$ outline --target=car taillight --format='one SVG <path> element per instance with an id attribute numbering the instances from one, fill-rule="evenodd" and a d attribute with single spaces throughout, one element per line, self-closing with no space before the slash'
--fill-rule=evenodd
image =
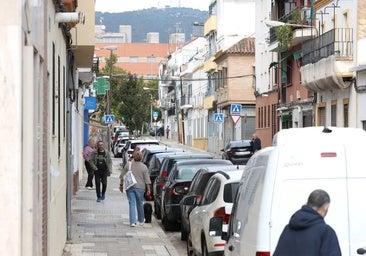
<path id="1" fill-rule="evenodd" d="M 162 188 L 164 187 L 165 183 L 166 182 L 159 182 L 159 187 Z"/>
<path id="2" fill-rule="evenodd" d="M 201 201 L 203 196 L 201 195 L 203 194 L 200 194 L 196 196 L 196 204 L 199 204 Z"/>
<path id="3" fill-rule="evenodd" d="M 174 195 L 179 195 L 186 194 L 188 191 L 189 187 L 187 186 L 176 186 L 171 190 L 171 194 Z"/>
<path id="4" fill-rule="evenodd" d="M 162 172 L 161 176 L 165 179 L 166 179 L 168 175 L 167 172 L 168 171 L 162 171 Z"/>
<path id="5" fill-rule="evenodd" d="M 270 252 L 256 252 L 256 256 L 270 256 Z"/>
<path id="6" fill-rule="evenodd" d="M 222 208 L 219 208 L 215 211 L 213 216 L 216 217 L 221 217 L 223 221 L 223 223 L 227 224 L 229 223 L 230 215 L 225 213 L 225 207 L 220 207 Z"/>

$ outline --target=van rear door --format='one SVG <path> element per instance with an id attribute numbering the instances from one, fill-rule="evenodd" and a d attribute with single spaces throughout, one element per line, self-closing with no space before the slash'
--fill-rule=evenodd
<path id="1" fill-rule="evenodd" d="M 310 193 L 316 189 L 323 189 L 329 193 L 331 200 L 330 208 L 324 220 L 335 229 L 339 239 L 342 251 L 347 250 L 348 232 L 348 227 L 347 192 L 346 171 L 347 167 L 344 146 L 335 141 L 331 143 L 323 143 L 319 140 L 315 147 L 313 143 L 299 145 L 281 146 L 278 161 L 278 167 L 276 176 L 271 209 L 271 216 L 269 222 L 271 227 L 270 236 L 270 248 L 272 254 L 277 244 L 280 235 L 283 229 L 288 223 L 293 213 L 299 209 L 305 204 Z"/>

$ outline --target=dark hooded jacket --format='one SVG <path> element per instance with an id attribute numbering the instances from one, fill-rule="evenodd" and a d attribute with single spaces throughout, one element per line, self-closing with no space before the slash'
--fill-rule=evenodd
<path id="1" fill-rule="evenodd" d="M 339 243 L 335 231 L 330 226 L 326 224 L 322 216 L 309 206 L 303 206 L 302 208 L 293 214 L 288 225 L 284 229 L 280 237 L 275 251 L 273 255 L 274 256 L 340 256 L 341 254 Z"/>

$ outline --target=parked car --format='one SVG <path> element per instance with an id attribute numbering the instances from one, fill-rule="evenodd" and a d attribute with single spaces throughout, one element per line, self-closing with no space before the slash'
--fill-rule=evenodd
<path id="1" fill-rule="evenodd" d="M 122 152 L 123 148 L 128 140 L 129 140 L 129 137 L 121 137 L 123 138 L 119 138 L 114 147 L 113 150 L 114 157 L 122 157 Z"/>
<path id="2" fill-rule="evenodd" d="M 250 158 L 253 154 L 253 152 L 251 144 L 251 140 L 239 140 L 235 141 L 229 141 L 221 151 L 223 152 L 222 155 L 222 159 L 230 160 L 233 164 L 246 164 Z"/>
<path id="3" fill-rule="evenodd" d="M 141 151 L 144 147 L 145 147 L 153 145 L 159 145 L 159 141 L 154 139 L 140 139 L 136 140 L 131 140 L 127 141 L 122 151 L 122 161 L 123 165 L 127 163 L 128 161 L 132 156 L 133 150 L 134 152 L 135 147 L 139 147 Z"/>
<path id="4" fill-rule="evenodd" d="M 151 127 L 149 131 L 150 136 L 164 136 L 164 126 L 154 126 L 156 127 Z"/>
<path id="5" fill-rule="evenodd" d="M 118 140 L 119 139 L 128 137 L 129 139 L 130 135 L 129 130 L 127 128 L 123 127 L 118 127 L 115 131 L 113 135 L 112 141 L 111 145 L 112 149 L 113 150 Z"/>
<path id="6" fill-rule="evenodd" d="M 189 205 L 185 204 L 184 201 L 185 198 L 191 196 L 195 196 L 195 204 L 200 204 L 203 194 L 205 188 L 206 188 L 208 181 L 213 175 L 219 171 L 224 172 L 232 171 L 237 170 L 244 170 L 245 166 L 243 165 L 214 165 L 212 166 L 206 166 L 199 169 L 193 178 L 190 186 L 188 191 L 186 195 L 184 195 L 180 203 L 181 215 L 181 240 L 187 240 L 190 231 L 189 222 L 189 215 L 195 206 L 191 204 Z"/>
<path id="7" fill-rule="evenodd" d="M 143 162 L 149 169 L 150 161 L 153 155 L 158 153 L 179 152 L 183 152 L 184 150 L 180 148 L 176 148 L 170 147 L 163 145 L 154 145 L 143 148 L 141 151 L 142 153 L 142 158 L 141 162 Z"/>
<path id="8" fill-rule="evenodd" d="M 153 184 L 154 209 L 154 212 L 158 220 L 161 218 L 161 193 L 171 169 L 176 162 L 181 161 L 187 159 L 213 159 L 213 155 L 206 153 L 179 152 L 175 152 L 175 153 L 165 156 L 162 163 L 157 176 Z"/>
<path id="9" fill-rule="evenodd" d="M 365 239 L 366 221 L 365 217 L 366 207 L 362 199 L 366 192 L 366 176 L 364 160 L 364 150 L 366 143 L 366 133 L 363 129 L 331 127 L 286 128 L 278 132 L 273 139 L 273 146 L 264 148 L 252 156 L 245 168 L 245 175 L 241 180 L 239 190 L 233 206 L 228 233 L 226 237 L 225 256 L 246 255 L 273 255 L 275 249 L 281 233 L 295 211 L 301 208 L 311 192 L 316 189 L 323 189 L 330 195 L 331 204 L 325 221 L 336 231 L 339 243 L 343 256 L 356 255 L 358 249 L 365 247 Z"/>
<path id="10" fill-rule="evenodd" d="M 199 169 L 205 166 L 216 165 L 228 165 L 232 166 L 231 162 L 227 160 L 217 159 L 197 159 L 193 160 L 182 160 L 175 163 L 171 170 L 163 188 L 162 187 L 161 202 L 161 215 L 162 223 L 166 231 L 172 230 L 179 226 L 181 218 L 180 202 L 184 195 L 188 192 L 192 179 L 196 173 Z"/>
<path id="11" fill-rule="evenodd" d="M 236 171 L 222 172 L 220 171 L 213 175 L 208 182 L 201 201 L 192 211 L 189 216 L 190 228 L 190 232 L 187 241 L 187 249 L 188 255 L 223 255 L 224 251 L 225 242 L 221 237 L 223 229 L 226 232 L 228 226 L 233 203 L 238 190 L 240 180 L 244 170 L 234 170 Z M 192 196 L 185 198 L 186 204 L 188 201 L 195 202 L 196 196 L 192 195 Z"/>

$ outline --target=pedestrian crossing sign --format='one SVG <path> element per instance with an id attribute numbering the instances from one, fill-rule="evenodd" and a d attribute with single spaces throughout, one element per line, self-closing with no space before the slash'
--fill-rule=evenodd
<path id="1" fill-rule="evenodd" d="M 105 115 L 104 119 L 105 117 L 105 123 L 108 124 L 113 124 L 115 119 L 115 116 L 113 115 Z"/>
<path id="2" fill-rule="evenodd" d="M 239 115 L 240 117 L 242 110 L 242 105 L 240 104 L 231 104 L 230 113 L 232 115 Z"/>
<path id="3" fill-rule="evenodd" d="M 214 123 L 220 124 L 224 122 L 224 114 L 222 113 L 214 113 L 213 120 L 214 118 Z"/>

